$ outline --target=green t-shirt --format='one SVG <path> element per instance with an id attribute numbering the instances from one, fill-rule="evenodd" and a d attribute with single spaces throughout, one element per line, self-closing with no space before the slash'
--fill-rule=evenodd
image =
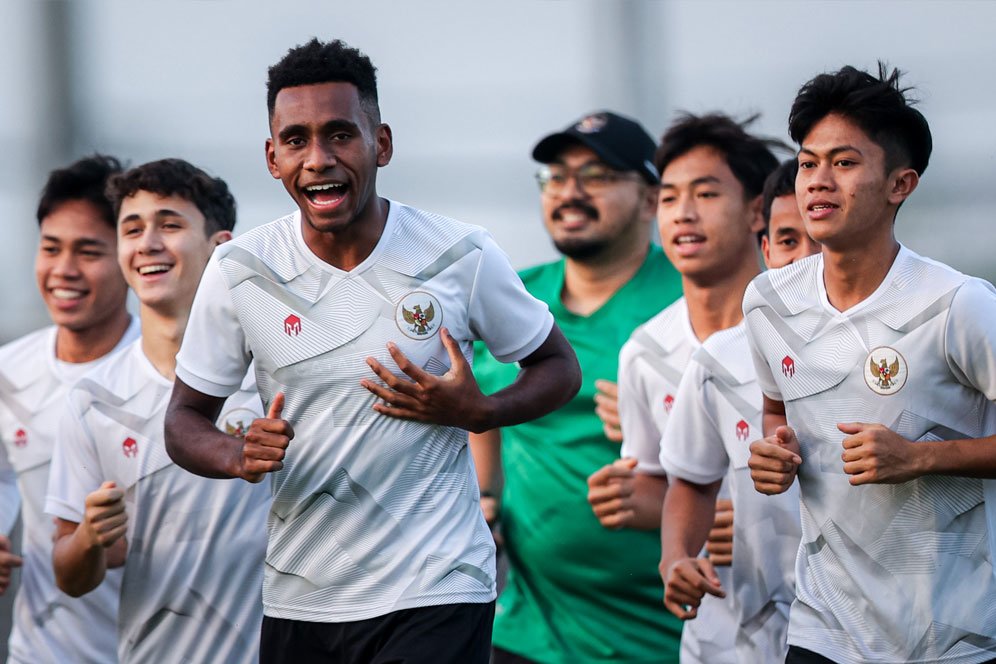
<path id="1" fill-rule="evenodd" d="M 509 565 L 508 582 L 497 603 L 493 645 L 542 663 L 625 662 L 678 662 L 681 623 L 662 606 L 663 588 L 657 571 L 660 555 L 659 532 L 628 529 L 613 532 L 600 526 L 587 501 L 587 476 L 619 457 L 619 445 L 606 439 L 594 410 L 595 380 L 617 380 L 619 351 L 634 329 L 681 296 L 680 276 L 657 246 L 653 246 L 640 270 L 603 306 L 588 317 L 566 311 L 560 300 L 565 265 L 563 260 L 525 270 L 520 275 L 529 292 L 549 305 L 556 321 L 578 355 L 583 377 L 580 393 L 564 407 L 540 419 L 502 430 L 502 460 L 505 476 L 501 522 Z M 518 366 L 500 364 L 478 344 L 474 369 L 483 391 L 490 394 L 512 383 Z"/>

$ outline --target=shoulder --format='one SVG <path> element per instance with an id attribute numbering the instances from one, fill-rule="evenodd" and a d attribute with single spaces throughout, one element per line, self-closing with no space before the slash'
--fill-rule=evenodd
<path id="1" fill-rule="evenodd" d="M 222 273 L 231 284 L 237 282 L 248 274 L 262 274 L 277 282 L 286 283 L 308 270 L 311 264 L 299 249 L 296 234 L 298 233 L 299 213 L 294 212 L 272 222 L 256 227 L 221 245 L 216 248 L 212 260 L 216 261 Z"/>
<path id="2" fill-rule="evenodd" d="M 394 217 L 393 224 L 389 219 L 387 232 L 391 233 L 377 262 L 382 266 L 408 276 L 415 276 L 434 266 L 441 267 L 456 262 L 470 254 L 489 248 L 498 248 L 486 229 L 392 201 L 390 216 Z"/>
<path id="3" fill-rule="evenodd" d="M 635 330 L 630 339 L 644 339 L 650 337 L 656 340 L 658 344 L 668 346 L 677 341 L 684 338 L 688 321 L 688 313 L 685 301 L 682 297 L 653 316 Z"/>
<path id="4" fill-rule="evenodd" d="M 692 357 L 693 363 L 699 365 L 709 377 L 714 377 L 730 385 L 747 384 L 757 379 L 750 351 L 745 324 L 741 323 L 733 327 L 716 332 L 707 339 Z"/>
<path id="5" fill-rule="evenodd" d="M 985 292 L 985 281 L 973 278 L 937 261 L 923 257 L 903 247 L 892 272 L 890 282 L 880 297 L 868 307 L 867 313 L 897 331 L 908 332 L 935 316 L 947 313 L 953 305 L 957 294 L 968 286 L 968 292 Z"/>
<path id="6" fill-rule="evenodd" d="M 766 307 L 773 309 L 783 316 L 794 315 L 815 306 L 818 296 L 817 280 L 822 272 L 822 255 L 816 254 L 781 268 L 768 270 L 760 274 L 750 283 L 744 296 L 743 309 L 745 314 L 755 309 Z"/>
<path id="7" fill-rule="evenodd" d="M 139 353 L 141 353 L 141 340 L 137 339 L 117 352 L 106 357 L 77 380 L 69 392 L 70 398 L 81 409 L 87 404 L 95 402 L 118 404 L 125 402 L 144 386 L 148 384 L 145 372 L 139 362 Z"/>
<path id="8" fill-rule="evenodd" d="M 0 389 L 14 388 L 19 389 L 37 380 L 39 376 L 50 372 L 48 360 L 54 351 L 56 330 L 55 326 L 49 326 L 27 334 L 0 347 L 0 377 L 3 377 L 5 385 L 0 385 Z"/>

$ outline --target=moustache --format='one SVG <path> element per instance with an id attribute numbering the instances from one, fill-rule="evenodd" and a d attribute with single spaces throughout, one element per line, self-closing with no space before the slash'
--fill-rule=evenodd
<path id="1" fill-rule="evenodd" d="M 563 211 L 570 209 L 580 211 L 586 214 L 594 220 L 598 220 L 599 216 L 597 209 L 585 202 L 580 200 L 573 200 L 559 206 L 552 212 L 552 220 L 561 220 Z"/>

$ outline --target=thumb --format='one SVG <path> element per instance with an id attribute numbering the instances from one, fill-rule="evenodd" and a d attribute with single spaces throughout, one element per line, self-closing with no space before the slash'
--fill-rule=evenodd
<path id="1" fill-rule="evenodd" d="M 116 482 L 112 481 L 106 481 L 101 484 L 100 488 L 101 490 L 108 489 L 113 489 L 117 487 Z"/>
<path id="2" fill-rule="evenodd" d="M 630 471 L 635 470 L 638 464 L 638 459 L 631 457 L 626 457 L 616 460 L 614 463 L 616 466 Z"/>
<path id="3" fill-rule="evenodd" d="M 850 435 L 854 435 L 860 433 L 870 426 L 864 423 L 853 422 L 851 423 L 838 423 L 837 428 L 844 433 Z"/>
<path id="4" fill-rule="evenodd" d="M 440 328 L 440 337 L 449 356 L 450 362 L 450 370 L 456 372 L 461 372 L 467 364 L 467 361 L 460 349 L 458 342 L 452 337 L 447 327 Z"/>
<path id="5" fill-rule="evenodd" d="M 283 392 L 279 392 L 274 396 L 267 413 L 267 419 L 281 419 L 285 401 L 285 396 Z"/>

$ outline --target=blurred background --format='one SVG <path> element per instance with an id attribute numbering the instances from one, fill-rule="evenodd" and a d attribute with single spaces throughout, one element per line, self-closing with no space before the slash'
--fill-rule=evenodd
<path id="1" fill-rule="evenodd" d="M 32 263 L 37 240 L 36 197 L 48 171 L 97 149 L 137 163 L 168 156 L 182 157 L 227 180 L 238 199 L 241 231 L 291 210 L 291 200 L 265 170 L 262 145 L 268 131 L 265 104 L 266 69 L 291 47 L 313 37 L 343 39 L 367 53 L 378 68 L 383 119 L 394 127 L 395 157 L 379 177 L 382 195 L 490 228 L 518 268 L 556 256 L 541 226 L 530 151 L 537 139 L 592 110 L 607 108 L 635 116 L 657 137 L 680 108 L 698 112 L 718 109 L 741 117 L 760 112 L 757 132 L 785 139 L 787 111 L 798 87 L 815 74 L 849 64 L 872 69 L 880 58 L 907 71 L 935 135 L 934 157 L 920 188 L 899 216 L 898 236 L 915 250 L 992 280 L 996 271 L 989 244 L 996 190 L 996 93 L 991 69 L 996 61 L 996 2 L 784 2 L 509 0 L 499 3 L 468 3 L 455 0 L 334 2 L 177 1 L 168 2 L 5 0 L 0 31 L 0 130 L 5 151 L 0 182 L 0 209 L 8 239 L 0 271 L 3 287 L 0 342 L 47 322 L 33 283 Z"/>
<path id="2" fill-rule="evenodd" d="M 291 200 L 264 167 L 263 144 L 268 132 L 265 99 L 266 69 L 291 47 L 313 37 L 343 39 L 367 53 L 379 69 L 382 115 L 395 131 L 395 160 L 379 175 L 382 195 L 490 228 L 518 268 L 556 257 L 541 225 L 530 148 L 542 136 L 593 110 L 608 108 L 636 117 L 657 137 L 679 110 L 720 110 L 742 117 L 761 112 L 757 132 L 785 139 L 787 111 L 798 87 L 815 74 L 848 64 L 873 69 L 880 58 L 907 71 L 934 133 L 935 152 L 924 180 L 899 217 L 898 236 L 913 249 L 990 280 L 996 277 L 991 224 L 996 203 L 996 92 L 991 69 L 996 62 L 996 2 L 897 2 L 508 0 L 496 4 L 448 0 L 279 3 L 247 0 L 140 2 L 120 0 L 3 0 L 0 25 L 0 140 L 7 156 L 0 167 L 0 211 L 7 248 L 0 266 L 0 343 L 47 323 L 34 283 L 32 264 L 37 242 L 36 199 L 48 171 L 95 150 L 114 154 L 135 164 L 168 156 L 184 158 L 227 180 L 239 201 L 240 231 L 292 210 Z M 8 605 L 0 607 L 0 623 L 10 616 Z"/>

